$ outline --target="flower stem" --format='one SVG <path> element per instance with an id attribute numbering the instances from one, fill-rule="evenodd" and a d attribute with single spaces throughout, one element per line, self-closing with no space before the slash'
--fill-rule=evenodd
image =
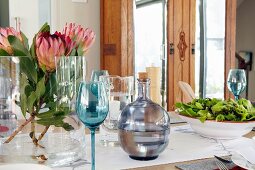
<path id="1" fill-rule="evenodd" d="M 35 133 L 35 123 L 33 119 L 31 122 L 31 132 L 32 136 L 31 137 L 34 144 L 36 143 L 35 140 L 36 142 Z"/>
<path id="2" fill-rule="evenodd" d="M 44 136 L 48 130 L 50 126 L 46 126 L 42 133 L 40 135 L 38 139 L 39 142 Z"/>
<path id="3" fill-rule="evenodd" d="M 20 127 L 19 125 L 19 128 L 12 133 L 12 135 L 3 143 L 9 143 L 22 129 L 29 123 L 34 120 L 35 116 L 33 115 L 34 116 L 30 116 L 30 118 L 25 121 Z"/>

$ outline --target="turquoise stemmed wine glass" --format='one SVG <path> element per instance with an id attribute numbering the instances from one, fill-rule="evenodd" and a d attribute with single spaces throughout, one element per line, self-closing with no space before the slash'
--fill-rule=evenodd
<path id="1" fill-rule="evenodd" d="M 107 116 L 109 109 L 109 103 L 104 83 L 97 81 L 92 81 L 90 82 L 83 82 L 80 84 L 79 91 L 77 98 L 76 108 L 78 117 L 84 125 L 90 129 L 91 133 L 91 157 L 92 165 L 90 169 L 95 170 L 95 131 L 98 126 L 103 123 L 103 122 Z"/>
<path id="2" fill-rule="evenodd" d="M 247 82 L 246 81 L 246 75 L 244 70 L 242 69 L 231 69 L 229 72 L 227 82 L 228 89 L 232 92 L 235 97 L 235 100 L 237 100 L 239 99 L 239 95 L 245 90 Z"/>

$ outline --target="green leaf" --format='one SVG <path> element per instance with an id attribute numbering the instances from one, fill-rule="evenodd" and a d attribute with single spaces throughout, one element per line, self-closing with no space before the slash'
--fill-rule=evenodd
<path id="1" fill-rule="evenodd" d="M 27 102 L 28 110 L 31 114 L 33 112 L 34 104 L 37 98 L 36 94 L 33 90 L 33 92 L 31 92 L 30 96 L 27 98 Z"/>
<path id="2" fill-rule="evenodd" d="M 54 117 L 65 116 L 65 112 L 62 111 L 50 110 L 49 111 L 38 114 L 37 117 L 41 119 L 48 119 L 46 118 L 50 119 L 53 119 Z"/>
<path id="3" fill-rule="evenodd" d="M 36 88 L 36 94 L 38 101 L 40 98 L 40 97 L 44 95 L 46 87 L 45 89 L 45 76 L 37 83 Z"/>
<path id="4" fill-rule="evenodd" d="M 55 78 L 56 74 L 55 73 L 51 73 L 53 74 L 50 74 L 49 79 L 46 85 L 46 92 L 47 92 L 44 96 L 44 102 L 45 100 L 47 104 L 53 97 L 55 93 L 56 96 L 57 92 L 57 85 L 56 76 Z"/>
<path id="5" fill-rule="evenodd" d="M 24 117 L 26 117 L 27 105 L 27 98 L 25 94 L 21 94 L 20 99 L 20 104 L 22 113 Z"/>
<path id="6" fill-rule="evenodd" d="M 51 101 L 49 100 L 47 101 L 46 105 L 44 106 L 44 108 L 49 108 L 50 110 L 55 110 L 57 104 L 56 102 L 55 103 L 53 98 Z M 48 98 L 49 99 L 49 98 Z"/>
<path id="7" fill-rule="evenodd" d="M 20 57 L 20 66 L 21 72 L 23 72 L 27 75 L 28 79 L 35 83 L 37 83 L 37 72 L 36 67 L 34 63 L 34 60 L 32 58 L 26 57 Z"/>
<path id="8" fill-rule="evenodd" d="M 31 92 L 35 90 L 28 84 L 27 86 L 26 84 L 25 91 L 26 96 L 30 96 Z"/>
<path id="9" fill-rule="evenodd" d="M 10 56 L 5 50 L 1 49 L 0 50 L 0 56 Z"/>
<path id="10" fill-rule="evenodd" d="M 199 120 L 203 123 L 205 122 L 206 118 L 206 116 L 202 116 L 198 118 L 200 119 Z"/>
<path id="11" fill-rule="evenodd" d="M 196 102 L 195 105 L 198 109 L 203 109 L 203 106 L 198 102 Z"/>
<path id="12" fill-rule="evenodd" d="M 28 85 L 29 85 L 28 82 L 27 78 L 25 74 L 21 73 L 20 82 L 20 100 L 21 110 L 24 117 L 26 116 L 27 106 L 27 98 L 25 90 Z"/>
<path id="13" fill-rule="evenodd" d="M 81 45 L 81 43 L 78 47 L 77 52 L 78 56 L 83 56 L 84 55 L 83 48 Z"/>
<path id="14" fill-rule="evenodd" d="M 23 43 L 26 49 L 29 49 L 28 39 L 23 32 L 21 32 L 21 36 L 23 40 Z"/>
<path id="15" fill-rule="evenodd" d="M 8 36 L 8 40 L 14 51 L 15 52 L 16 50 L 22 53 L 19 54 L 25 54 L 22 56 L 30 56 L 30 54 L 28 50 L 24 45 L 17 37 L 10 35 Z"/>
<path id="16" fill-rule="evenodd" d="M 75 48 L 74 48 L 69 55 L 70 56 L 76 56 L 76 52 L 77 52 Z M 77 55 L 78 55 L 78 54 L 77 53 Z"/>
<path id="17" fill-rule="evenodd" d="M 217 114 L 216 121 L 224 121 L 225 119 L 224 115 L 220 114 L 218 116 Z"/>
<path id="18" fill-rule="evenodd" d="M 63 123 L 62 127 L 67 131 L 70 131 L 75 129 L 71 126 L 71 125 L 67 123 Z"/>
<path id="19" fill-rule="evenodd" d="M 43 32 L 50 32 L 50 27 L 48 23 L 46 22 L 40 29 L 38 33 Z"/>
<path id="20" fill-rule="evenodd" d="M 60 116 L 56 117 L 54 119 L 50 118 L 45 118 L 37 120 L 36 121 L 37 123 L 45 126 L 49 126 L 53 125 L 57 127 L 62 127 L 66 130 L 69 131 L 74 129 L 71 125 L 63 121 L 65 117 L 66 116 Z"/>

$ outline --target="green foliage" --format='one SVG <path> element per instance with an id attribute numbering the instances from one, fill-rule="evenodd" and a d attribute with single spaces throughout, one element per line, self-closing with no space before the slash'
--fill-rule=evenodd
<path id="1" fill-rule="evenodd" d="M 30 56 L 30 54 L 28 50 L 28 48 L 26 48 L 22 42 L 16 37 L 11 35 L 9 35 L 8 38 L 8 40 L 10 44 L 11 45 L 14 52 L 15 57 L 16 56 Z M 16 55 L 15 52 L 16 51 L 17 51 L 19 55 Z"/>
<path id="2" fill-rule="evenodd" d="M 59 107 L 55 110 L 50 110 L 46 112 L 41 113 L 37 115 L 37 118 L 39 118 L 36 122 L 39 124 L 46 126 L 54 125 L 54 126 L 58 127 L 62 127 L 66 130 L 68 131 L 73 130 L 73 127 L 64 121 L 64 120 L 69 113 L 70 113 L 70 109 L 68 107 L 64 107 L 63 105 Z"/>
<path id="3" fill-rule="evenodd" d="M 211 98 L 207 98 L 205 99 L 194 99 L 190 102 L 186 104 L 184 103 L 176 103 L 175 105 L 178 110 L 179 113 L 185 116 L 193 117 L 198 118 L 202 123 L 206 120 L 210 120 L 223 121 L 227 120 L 230 121 L 244 121 L 255 120 L 255 109 L 252 105 L 250 101 L 245 99 L 241 99 L 237 101 L 235 101 L 232 99 L 226 100 L 222 100 L 214 98 L 210 99 Z"/>
<path id="4" fill-rule="evenodd" d="M 28 85 L 28 83 L 26 75 L 22 73 L 21 75 L 20 84 L 21 85 L 20 88 L 20 105 L 22 113 L 24 117 L 26 116 L 27 106 L 27 96 L 25 90 Z"/>
<path id="5" fill-rule="evenodd" d="M 3 56 L 9 56 L 9 55 L 5 50 L 1 49 L 0 50 L 0 57 Z"/>
<path id="6" fill-rule="evenodd" d="M 43 77 L 36 85 L 36 95 L 38 100 L 40 100 L 40 98 L 44 95 L 46 87 L 45 89 L 45 77 Z"/>

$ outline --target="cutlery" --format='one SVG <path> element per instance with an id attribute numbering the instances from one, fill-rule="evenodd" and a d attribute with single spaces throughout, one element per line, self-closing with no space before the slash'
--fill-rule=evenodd
<path id="1" fill-rule="evenodd" d="M 220 162 L 217 158 L 215 162 L 217 166 L 220 170 L 229 170 L 227 166 L 221 161 Z"/>
<path id="2" fill-rule="evenodd" d="M 215 155 L 214 156 L 215 158 L 224 163 L 232 163 L 233 161 L 232 160 L 228 160 Z M 229 156 L 231 156 L 230 154 Z"/>

